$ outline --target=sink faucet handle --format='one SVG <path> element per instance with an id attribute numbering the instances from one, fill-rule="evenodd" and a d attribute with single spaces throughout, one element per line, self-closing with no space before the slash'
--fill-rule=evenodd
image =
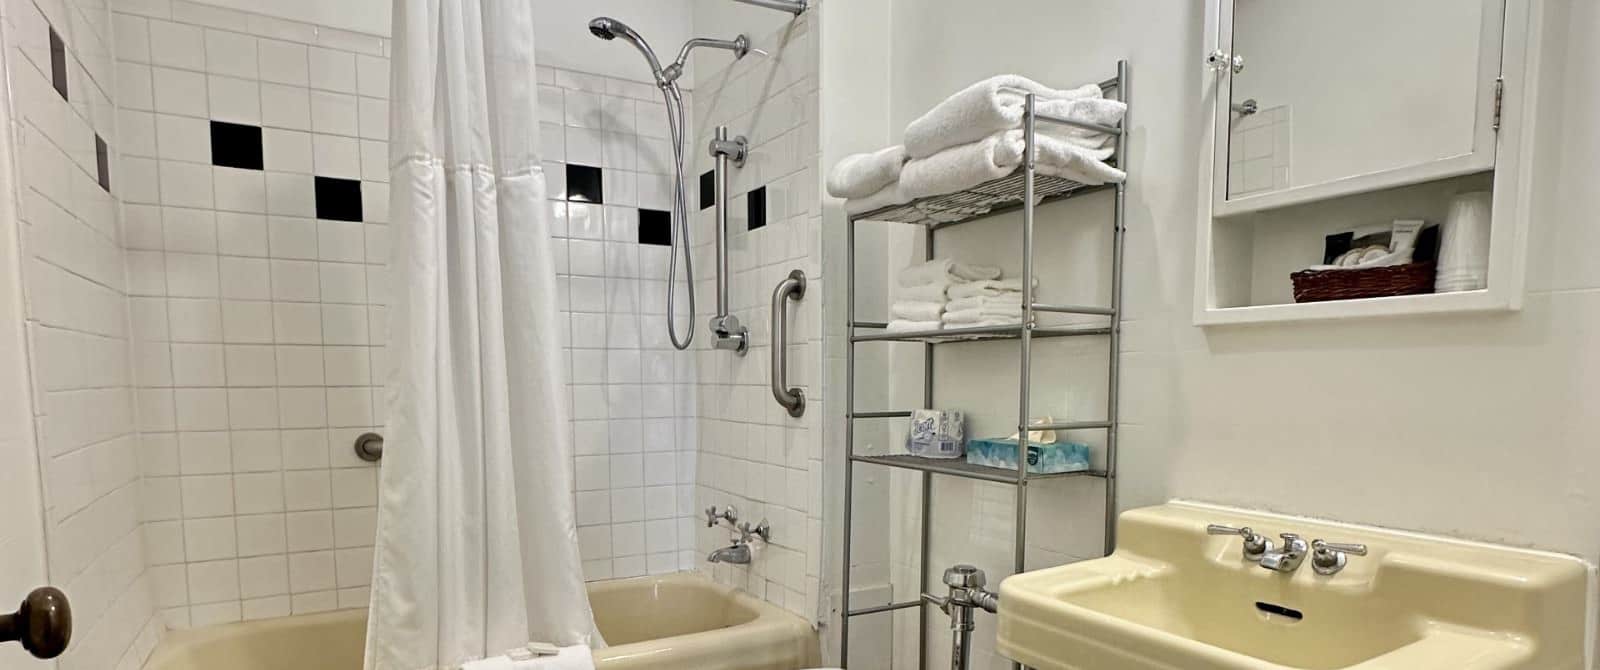
<path id="1" fill-rule="evenodd" d="M 1303 537 L 1297 534 L 1285 532 L 1279 534 L 1283 542 L 1282 550 L 1287 554 L 1304 554 L 1311 550 Z"/>
<path id="2" fill-rule="evenodd" d="M 1366 556 L 1368 552 L 1367 546 L 1363 544 L 1332 543 L 1319 539 L 1312 543 L 1312 562 L 1313 568 L 1318 574 L 1329 576 L 1336 574 L 1344 569 L 1348 562 L 1348 555 Z"/>
<path id="3" fill-rule="evenodd" d="M 1271 542 L 1255 532 L 1251 527 L 1235 527 L 1218 524 L 1208 524 L 1207 533 L 1211 535 L 1238 535 L 1244 539 L 1243 553 L 1245 560 L 1259 561 L 1262 555 L 1272 550 L 1273 546 Z"/>
<path id="4" fill-rule="evenodd" d="M 715 527 L 720 521 L 725 520 L 732 524 L 737 521 L 737 510 L 731 505 L 719 511 L 717 506 L 713 505 L 704 510 L 707 520 L 707 528 Z"/>

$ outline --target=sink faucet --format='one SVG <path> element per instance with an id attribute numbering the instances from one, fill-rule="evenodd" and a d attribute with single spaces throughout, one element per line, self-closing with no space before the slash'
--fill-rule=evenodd
<path id="1" fill-rule="evenodd" d="M 1293 573 L 1300 567 L 1310 550 L 1308 543 L 1297 534 L 1289 533 L 1280 533 L 1283 543 L 1281 551 L 1268 550 L 1259 558 L 1259 564 L 1266 569 L 1282 573 Z"/>
<path id="2" fill-rule="evenodd" d="M 707 560 L 712 563 L 749 564 L 751 560 L 751 551 L 749 545 L 742 541 L 736 541 L 733 545 L 715 550 L 708 555 Z"/>

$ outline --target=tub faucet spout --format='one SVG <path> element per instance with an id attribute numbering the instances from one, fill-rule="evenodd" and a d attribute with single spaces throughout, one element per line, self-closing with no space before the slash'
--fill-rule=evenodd
<path id="1" fill-rule="evenodd" d="M 749 545 L 743 542 L 735 542 L 733 545 L 715 550 L 709 554 L 707 560 L 712 563 L 749 564 L 751 560 L 751 551 Z"/>

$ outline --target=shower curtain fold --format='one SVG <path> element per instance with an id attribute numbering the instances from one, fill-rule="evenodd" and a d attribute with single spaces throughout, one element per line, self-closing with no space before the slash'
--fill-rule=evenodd
<path id="1" fill-rule="evenodd" d="M 572 459 L 560 314 L 539 151 L 531 3 L 490 0 L 398 0 L 394 7 L 394 57 L 391 168 L 392 238 L 388 407 L 365 667 L 369 670 L 447 669 L 533 641 L 600 645 L 581 575 L 572 498 Z"/>

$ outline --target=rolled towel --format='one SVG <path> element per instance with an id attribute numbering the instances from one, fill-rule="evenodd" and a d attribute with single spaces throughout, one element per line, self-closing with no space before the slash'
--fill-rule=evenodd
<path id="1" fill-rule="evenodd" d="M 942 258 L 911 266 L 901 270 L 898 276 L 898 284 L 903 287 L 909 287 L 939 282 L 949 278 L 965 281 L 988 280 L 997 279 L 1001 274 L 1001 269 L 997 267 L 960 263 L 948 258 Z"/>
<path id="2" fill-rule="evenodd" d="M 911 332 L 937 330 L 941 329 L 943 324 L 940 320 L 922 321 L 897 319 L 889 321 L 886 330 L 890 332 Z"/>
<path id="3" fill-rule="evenodd" d="M 897 287 L 894 292 L 896 300 L 912 302 L 943 303 L 947 300 L 946 292 L 951 282 L 925 284 L 909 287 Z"/>
<path id="4" fill-rule="evenodd" d="M 989 311 L 999 313 L 1005 313 L 1020 312 L 1022 303 L 1020 292 L 1005 292 L 996 296 L 973 296 L 950 301 L 945 307 L 946 312 L 973 310 Z"/>
<path id="5" fill-rule="evenodd" d="M 932 156 L 913 160 L 905 164 L 899 185 L 904 194 L 916 198 L 958 192 L 1010 174 L 1020 166 L 1025 148 L 1022 130 L 1009 130 L 993 134 L 976 142 L 945 149 Z M 1036 137 L 1036 170 L 1041 174 L 1065 178 L 1091 185 L 1122 182 L 1127 177 L 1124 172 L 1103 162 L 1113 153 L 1111 149 L 1088 149 L 1063 140 L 1042 135 Z"/>
<path id="6" fill-rule="evenodd" d="M 826 180 L 827 190 L 831 196 L 844 198 L 866 198 L 898 180 L 901 169 L 907 158 L 903 145 L 896 145 L 868 153 L 852 154 L 838 161 L 833 167 Z"/>
<path id="7" fill-rule="evenodd" d="M 904 146 L 910 158 L 923 158 L 949 147 L 976 141 L 997 131 L 1019 127 L 1024 113 L 1025 91 L 1036 94 L 1036 102 L 1102 97 L 1103 93 L 1096 84 L 1090 84 L 1067 90 L 1052 89 L 1020 75 L 998 75 L 975 83 L 944 100 L 907 126 L 904 136 Z"/>
<path id="8" fill-rule="evenodd" d="M 890 311 L 892 318 L 913 321 L 932 321 L 940 319 L 945 309 L 945 304 L 941 302 L 928 302 L 898 301 L 891 305 Z"/>
<path id="9" fill-rule="evenodd" d="M 1115 127 L 1119 126 L 1126 112 L 1126 104 L 1117 100 L 1095 97 L 1073 100 L 1047 102 L 1040 105 L 1040 112 L 1056 117 L 1105 126 Z M 1052 122 L 1041 122 L 1036 125 L 1036 133 L 1071 143 L 1085 148 L 1094 149 L 1106 148 L 1114 142 L 1115 134 Z"/>
<path id="10" fill-rule="evenodd" d="M 948 297 L 953 301 L 976 296 L 987 297 L 1001 296 L 1014 293 L 1019 301 L 1022 284 L 1019 278 L 999 280 L 983 280 L 951 285 L 946 292 Z"/>
<path id="11" fill-rule="evenodd" d="M 844 207 L 847 214 L 855 215 L 873 211 L 885 207 L 909 203 L 913 198 L 904 192 L 897 180 L 873 193 L 864 197 L 846 199 Z"/>

